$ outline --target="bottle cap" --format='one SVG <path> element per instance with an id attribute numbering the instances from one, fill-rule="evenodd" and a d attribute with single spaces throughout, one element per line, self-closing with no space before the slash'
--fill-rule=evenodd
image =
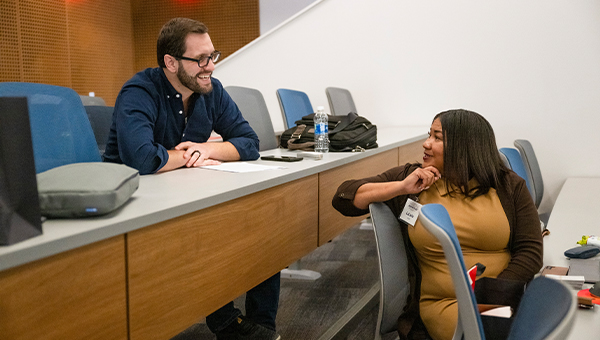
<path id="1" fill-rule="evenodd" d="M 318 106 L 317 109 L 317 111 L 324 111 L 324 106 Z"/>

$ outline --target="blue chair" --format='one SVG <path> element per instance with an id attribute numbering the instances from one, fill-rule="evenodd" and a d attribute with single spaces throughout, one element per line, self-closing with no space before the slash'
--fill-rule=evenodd
<path id="1" fill-rule="evenodd" d="M 85 110 L 79 95 L 71 89 L 53 85 L 17 82 L 0 83 L 0 96 L 27 97 L 29 109 L 36 174 L 63 165 L 81 162 L 101 162 L 101 156 L 93 132 Z"/>
<path id="2" fill-rule="evenodd" d="M 332 87 L 327 87 L 326 92 L 328 100 L 332 115 L 346 115 L 351 112 L 358 113 L 352 97 L 351 93 L 347 89 Z"/>
<path id="3" fill-rule="evenodd" d="M 474 293 L 469 283 L 467 273 L 467 269 L 464 263 L 461 247 L 452 222 L 445 208 L 439 204 L 428 204 L 422 206 L 419 218 L 424 227 L 441 243 L 449 268 L 457 299 L 458 307 L 458 321 L 456 330 L 453 339 L 457 340 L 463 338 L 467 340 L 474 340 L 485 339 L 483 328 Z"/>
<path id="4" fill-rule="evenodd" d="M 501 154 L 505 156 L 508 162 L 510 170 L 511 169 L 526 181 L 527 187 L 533 198 L 533 195 L 531 185 L 528 178 L 526 169 L 520 154 L 518 150 L 513 148 L 500 148 L 499 150 Z"/>
<path id="5" fill-rule="evenodd" d="M 519 305 L 518 311 L 514 317 L 508 338 L 512 340 L 521 339 L 535 340 L 548 339 L 565 339 L 572 326 L 576 307 L 576 300 L 569 287 L 561 282 L 542 277 L 538 277 L 529 284 Z M 474 293 L 468 282 L 467 271 L 463 258 L 461 247 L 453 225 L 445 208 L 439 204 L 428 204 L 422 206 L 419 218 L 423 225 L 441 244 L 449 267 L 458 303 L 458 323 L 453 339 L 477 340 L 485 338 L 484 332 Z"/>
<path id="6" fill-rule="evenodd" d="M 381 202 L 370 203 L 369 208 L 375 234 L 379 264 L 380 282 L 380 298 L 378 320 L 376 326 L 375 339 L 379 340 L 386 334 L 397 331 L 397 326 L 398 318 L 401 314 L 406 304 L 407 298 L 410 292 L 410 283 L 408 279 L 408 260 L 407 260 L 404 240 L 398 220 L 388 206 Z"/>
<path id="7" fill-rule="evenodd" d="M 517 312 L 510 329 L 507 340 L 517 340 L 521 339 L 534 340 L 561 340 L 566 339 L 572 328 L 577 307 L 577 302 L 570 288 L 561 282 L 540 276 L 530 282 L 522 298 Z"/>
<path id="8" fill-rule="evenodd" d="M 279 89 L 276 91 L 283 116 L 284 124 L 287 130 L 297 125 L 294 123 L 299 120 L 304 116 L 314 113 L 311 103 L 306 93 L 300 91 L 285 89 Z"/>
<path id="9" fill-rule="evenodd" d="M 267 108 L 264 98 L 260 91 L 251 88 L 236 86 L 228 86 L 224 88 L 239 108 L 242 114 L 259 137 L 259 151 L 274 149 L 278 147 L 277 139 L 274 130 L 270 115 Z"/>
<path id="10" fill-rule="evenodd" d="M 543 183 L 540 169 L 531 144 L 525 140 L 515 140 L 515 144 L 519 149 L 519 150 L 512 148 L 503 148 L 499 149 L 501 157 L 505 163 L 506 166 L 511 169 L 526 181 L 527 188 L 533 199 L 536 208 L 539 208 L 543 195 Z M 549 219 L 549 213 L 543 213 L 539 215 L 542 232 L 546 232 L 546 225 Z"/>
<path id="11" fill-rule="evenodd" d="M 536 207 L 540 206 L 543 196 L 544 190 L 544 186 L 540 168 L 533 148 L 530 142 L 526 140 L 518 139 L 514 141 L 515 148 L 517 148 L 525 170 L 526 176 L 526 180 L 530 183 L 528 186 L 534 200 Z"/>

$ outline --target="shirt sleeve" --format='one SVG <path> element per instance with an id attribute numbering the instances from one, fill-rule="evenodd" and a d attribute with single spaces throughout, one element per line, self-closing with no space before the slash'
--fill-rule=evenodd
<path id="1" fill-rule="evenodd" d="M 220 113 L 215 123 L 214 130 L 222 137 L 224 141 L 230 142 L 236 149 L 240 156 L 240 160 L 255 160 L 259 158 L 259 141 L 258 137 L 247 121 L 243 117 L 237 106 L 226 91 L 222 90 L 219 100 Z"/>
<path id="2" fill-rule="evenodd" d="M 355 206 L 353 202 L 354 198 L 359 187 L 367 183 L 384 182 L 403 180 L 404 178 L 405 167 L 409 166 L 409 164 L 402 166 L 393 168 L 379 175 L 365 178 L 348 180 L 342 183 L 338 188 L 336 193 L 333 198 L 332 203 L 333 207 L 345 216 L 360 216 L 369 213 L 369 209 L 360 209 Z"/>
<path id="3" fill-rule="evenodd" d="M 513 189 L 513 198 L 515 213 L 515 224 L 512 231 L 512 241 L 510 247 L 511 255 L 511 259 L 507 267 L 498 277 L 500 278 L 526 281 L 530 281 L 539 271 L 543 264 L 543 245 L 540 222 L 538 213 L 524 180 L 519 179 Z"/>
<path id="4" fill-rule="evenodd" d="M 152 95 L 145 88 L 134 86 L 130 86 L 123 89 L 120 95 L 119 101 L 115 107 L 118 147 L 119 155 L 123 163 L 138 170 L 142 175 L 154 173 L 164 166 L 167 162 L 169 156 L 166 148 L 154 141 L 154 132 L 155 124 L 158 114 L 158 108 Z"/>

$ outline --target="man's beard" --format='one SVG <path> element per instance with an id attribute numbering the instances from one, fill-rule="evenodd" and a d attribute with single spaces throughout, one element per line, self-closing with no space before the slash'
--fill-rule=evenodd
<path id="1" fill-rule="evenodd" d="M 181 63 L 177 73 L 178 80 L 186 87 L 194 92 L 204 95 L 210 93 L 212 90 L 212 83 L 206 86 L 201 86 L 197 81 L 197 77 L 201 74 L 199 73 L 195 76 L 191 76 L 185 72 Z"/>

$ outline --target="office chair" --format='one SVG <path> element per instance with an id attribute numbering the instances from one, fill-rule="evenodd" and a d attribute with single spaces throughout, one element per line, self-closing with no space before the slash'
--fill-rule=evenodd
<path id="1" fill-rule="evenodd" d="M 539 208 L 543 195 L 543 183 L 540 170 L 533 149 L 528 141 L 524 140 L 516 140 L 514 145 L 523 150 L 522 151 L 512 148 L 502 148 L 499 150 L 502 158 L 506 165 L 521 177 L 525 179 L 527 187 L 534 201 L 536 208 Z M 549 214 L 545 213 L 539 215 L 540 222 L 542 231 L 545 231 L 547 223 L 549 219 Z"/>
<path id="2" fill-rule="evenodd" d="M 469 282 L 467 274 L 467 269 L 464 263 L 461 247 L 452 222 L 445 208 L 439 204 L 428 204 L 421 207 L 421 212 L 419 218 L 424 227 L 435 237 L 436 237 L 442 246 L 449 268 L 457 299 L 458 309 L 458 323 L 453 338 L 455 340 L 463 339 L 467 340 L 476 340 L 485 339 L 482 323 L 474 293 Z"/>
<path id="3" fill-rule="evenodd" d="M 270 115 L 267 108 L 264 98 L 258 90 L 250 88 L 235 86 L 228 86 L 224 88 L 237 105 L 244 117 L 259 137 L 259 151 L 274 149 L 278 147 L 277 141 Z"/>
<path id="4" fill-rule="evenodd" d="M 559 281 L 540 276 L 530 282 L 520 302 L 518 310 L 511 326 L 507 340 L 514 340 L 523 339 L 532 340 L 559 340 L 566 339 L 573 326 L 575 313 L 577 308 L 577 302 L 570 288 L 563 283 Z"/>
<path id="5" fill-rule="evenodd" d="M 510 163 L 509 163 L 508 159 L 505 154 L 499 151 L 499 154 L 501 159 L 503 163 L 507 168 L 511 169 Z"/>
<path id="6" fill-rule="evenodd" d="M 529 141 L 521 139 L 514 140 L 514 146 L 518 149 L 525 171 L 526 177 L 530 184 L 530 191 L 534 200 L 535 205 L 539 208 L 543 197 L 544 190 L 544 186 L 540 168 L 533 147 Z"/>
<path id="7" fill-rule="evenodd" d="M 346 115 L 351 112 L 357 112 L 351 93 L 347 89 L 332 87 L 327 87 L 326 92 L 332 116 L 333 115 Z"/>
<path id="8" fill-rule="evenodd" d="M 83 95 L 80 95 L 80 98 L 84 106 L 106 106 L 106 104 L 103 98 L 94 96 L 95 97 Z"/>
<path id="9" fill-rule="evenodd" d="M 112 121 L 112 117 L 114 109 L 114 107 L 104 106 L 99 106 L 95 105 L 91 106 L 84 106 L 93 131 L 100 154 L 102 155 L 104 154 Z"/>
<path id="10" fill-rule="evenodd" d="M 518 139 L 514 141 L 514 146 L 518 149 L 526 171 L 527 177 L 531 185 L 530 191 L 534 200 L 535 206 L 539 209 L 543 198 L 544 190 L 544 185 L 541 172 L 538 161 L 531 143 L 528 140 Z M 542 213 L 538 215 L 545 228 L 545 226 L 549 219 L 550 213 Z"/>
<path id="11" fill-rule="evenodd" d="M 376 326 L 375 339 L 380 340 L 383 335 L 396 331 L 398 319 L 404 309 L 410 290 L 410 283 L 408 280 L 408 261 L 406 255 L 405 245 L 400 224 L 388 206 L 384 203 L 380 202 L 370 204 L 369 208 L 376 240 L 379 264 L 380 282 L 380 299 L 378 320 Z"/>
<path id="12" fill-rule="evenodd" d="M 64 87 L 44 84 L 17 82 L 5 82 L 0 84 L 0 96 L 27 97 L 29 109 L 36 174 L 63 165 L 81 162 L 100 162 L 101 158 L 89 120 L 79 95 L 71 89 Z"/>
<path id="13" fill-rule="evenodd" d="M 538 277 L 529 284 L 522 298 L 517 312 L 510 328 L 508 339 L 514 340 L 519 339 L 537 340 L 546 339 L 564 339 L 571 329 L 576 306 L 576 300 L 569 287 L 561 282 L 543 277 Z M 458 303 L 458 323 L 453 339 L 457 339 L 476 340 L 485 339 L 483 327 L 474 293 L 468 281 L 466 267 L 463 260 L 461 247 L 451 220 L 445 208 L 439 204 L 429 204 L 422 206 L 419 219 L 423 225 L 441 244 L 449 267 Z"/>
<path id="14" fill-rule="evenodd" d="M 504 155 L 507 160 L 509 165 L 508 167 L 511 169 L 521 177 L 525 179 L 527 187 L 530 193 L 533 195 L 530 182 L 529 182 L 527 174 L 524 163 L 518 150 L 513 148 L 500 148 L 499 150 L 502 155 Z"/>
<path id="15" fill-rule="evenodd" d="M 278 89 L 276 92 L 279 101 L 284 123 L 286 129 L 296 126 L 295 122 L 299 120 L 304 116 L 314 113 L 311 103 L 306 93 L 300 91 L 285 89 Z"/>

